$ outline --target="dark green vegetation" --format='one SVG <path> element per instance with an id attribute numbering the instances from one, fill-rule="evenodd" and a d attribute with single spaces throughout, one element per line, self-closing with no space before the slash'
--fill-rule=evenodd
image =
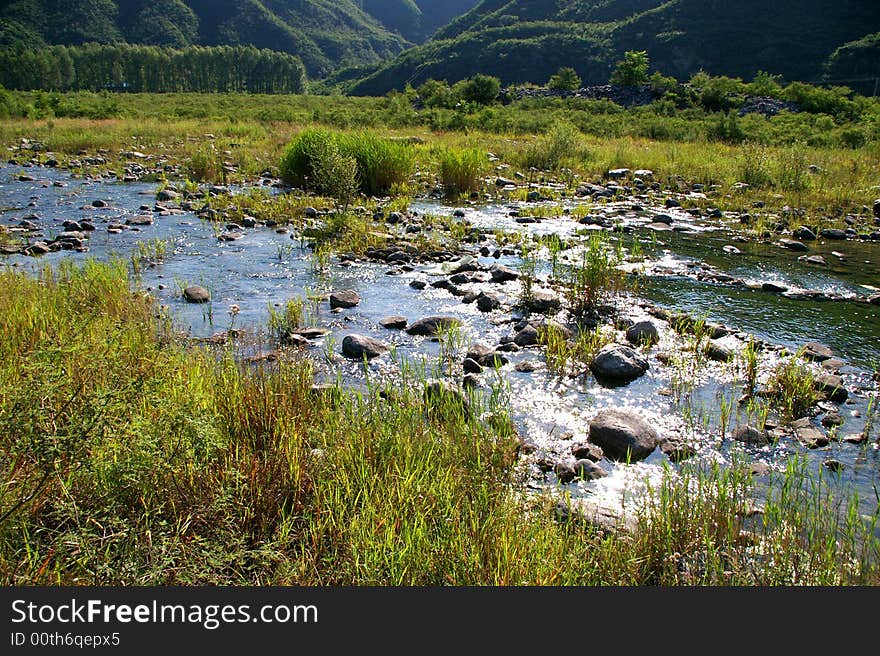
<path id="1" fill-rule="evenodd" d="M 150 298 L 131 289 L 122 264 L 45 269 L 37 279 L 9 270 L 0 274 L 0 453 L 0 580 L 5 584 L 510 584 L 814 584 L 878 583 L 877 544 L 852 506 L 831 501 L 821 480 L 808 480 L 795 462 L 759 516 L 747 520 L 751 483 L 741 469 L 689 471 L 650 490 L 629 532 L 603 531 L 579 522 L 547 498 L 524 499 L 514 492 L 517 443 L 503 408 L 474 405 L 467 415 L 454 398 L 424 395 L 424 381 L 407 375 L 397 384 L 356 394 L 313 386 L 311 365 L 291 354 L 266 367 L 238 364 L 232 350 L 192 347 L 171 331 Z"/>
<path id="2" fill-rule="evenodd" d="M 879 59 L 870 57 L 877 47 L 859 41 L 880 30 L 880 15 L 873 0 L 782 0 L 770 3 L 754 0 L 734 2 L 695 0 L 620 0 L 561 2 L 534 2 L 527 0 L 487 0 L 439 31 L 430 42 L 406 52 L 352 87 L 355 94 L 378 94 L 434 78 L 453 82 L 480 72 L 500 77 L 504 83 L 543 83 L 562 66 L 572 66 L 587 84 L 606 83 L 615 63 L 627 51 L 646 51 L 657 70 L 684 80 L 703 69 L 714 74 L 749 78 L 768 68 L 790 80 L 816 81 L 824 75 L 827 62 L 837 48 L 842 48 L 828 68 L 829 80 L 856 78 L 851 84 L 865 83 L 860 89 L 870 93 L 874 77 L 880 76 Z"/>
<path id="3" fill-rule="evenodd" d="M 385 59 L 403 50 L 407 44 L 404 38 L 389 31 L 351 0 L 264 0 L 137 0 L 126 2 L 107 0 L 8 0 L 0 4 L 0 44 L 38 48 L 48 45 L 80 45 L 90 42 L 107 44 L 124 42 L 136 44 L 181 48 L 189 46 L 248 45 L 300 56 L 312 76 L 321 76 L 342 63 L 363 63 Z"/>
<path id="4" fill-rule="evenodd" d="M 319 77 L 342 65 L 362 64 L 389 59 L 413 43 L 422 41 L 442 25 L 477 4 L 476 0 L 455 0 L 449 3 L 433 0 L 160 0 L 3 0 L 0 4 L 0 46 L 40 50 L 47 45 L 79 46 L 88 43 L 145 45 L 179 49 L 191 46 L 251 46 L 299 56 L 311 76 Z"/>
<path id="5" fill-rule="evenodd" d="M 0 48 L 0 85 L 16 89 L 41 89 L 53 91 L 81 90 L 98 91 L 106 89 L 159 93 L 176 92 L 302 93 L 305 89 L 305 70 L 299 58 L 284 53 L 247 47 L 188 47 L 177 49 L 120 44 L 102 45 L 93 43 L 83 46 L 52 46 L 33 50 Z"/>

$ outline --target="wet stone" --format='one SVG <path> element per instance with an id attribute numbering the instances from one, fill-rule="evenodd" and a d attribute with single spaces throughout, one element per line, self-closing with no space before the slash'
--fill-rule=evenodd
<path id="1" fill-rule="evenodd" d="M 527 325 L 515 335 L 513 342 L 520 347 L 524 347 L 536 345 L 539 343 L 539 338 L 537 329 L 533 326 Z"/>
<path id="2" fill-rule="evenodd" d="M 822 362 L 833 357 L 834 354 L 831 348 L 817 342 L 808 342 L 802 346 L 804 358 L 818 362 Z"/>
<path id="3" fill-rule="evenodd" d="M 453 317 L 445 316 L 434 316 L 421 319 L 410 325 L 407 331 L 410 335 L 419 336 L 435 337 L 440 333 L 460 326 L 461 324 L 459 320 Z"/>
<path id="4" fill-rule="evenodd" d="M 744 425 L 738 425 L 730 434 L 731 439 L 740 442 L 751 445 L 760 446 L 766 446 L 770 441 L 768 433 L 752 426 Z"/>
<path id="5" fill-rule="evenodd" d="M 575 461 L 574 466 L 576 477 L 586 480 L 596 480 L 607 477 L 608 473 L 599 465 L 594 461 L 587 459 Z"/>
<path id="6" fill-rule="evenodd" d="M 635 346 L 652 345 L 659 342 L 659 332 L 657 327 L 652 321 L 642 321 L 631 326 L 626 333 L 626 338 L 629 343 Z"/>
<path id="7" fill-rule="evenodd" d="M 800 443 L 807 448 L 812 449 L 822 448 L 830 443 L 829 439 L 822 431 L 810 425 L 808 426 L 799 426 L 794 428 L 795 435 Z"/>
<path id="8" fill-rule="evenodd" d="M 601 461 L 604 457 L 604 453 L 601 447 L 597 445 L 589 443 L 578 443 L 571 446 L 571 452 L 574 457 L 579 460 L 587 459 L 596 462 Z"/>
<path id="9" fill-rule="evenodd" d="M 196 304 L 209 302 L 211 298 L 208 290 L 201 286 L 197 285 L 192 285 L 185 288 L 183 295 L 187 302 Z"/>
<path id="10" fill-rule="evenodd" d="M 352 334 L 345 337 L 342 344 L 342 354 L 347 357 L 353 359 L 361 359 L 365 358 L 370 359 L 377 357 L 389 351 L 387 346 L 378 340 L 362 335 Z"/>
<path id="11" fill-rule="evenodd" d="M 842 403 L 846 401 L 849 395 L 848 391 L 844 386 L 843 380 L 840 376 L 833 374 L 819 374 L 814 379 L 814 386 L 816 390 L 825 393 L 829 399 L 837 403 Z"/>
<path id="12" fill-rule="evenodd" d="M 589 437 L 591 442 L 601 447 L 603 451 L 609 458 L 620 461 L 639 461 L 649 456 L 657 447 L 659 440 L 657 433 L 651 425 L 640 416 L 629 411 L 616 409 L 607 409 L 599 412 L 590 423 Z"/>
<path id="13" fill-rule="evenodd" d="M 378 324 L 387 329 L 398 330 L 402 330 L 407 327 L 408 321 L 405 317 L 399 316 L 392 316 L 381 319 Z"/>
<path id="14" fill-rule="evenodd" d="M 608 344 L 597 353 L 589 368 L 600 382 L 611 384 L 625 384 L 631 382 L 644 375 L 649 369 L 648 361 L 630 347 L 616 344 Z"/>
<path id="15" fill-rule="evenodd" d="M 341 290 L 330 294 L 329 301 L 330 306 L 332 309 L 341 308 L 346 309 L 356 307 L 361 301 L 360 296 L 353 290 Z"/>

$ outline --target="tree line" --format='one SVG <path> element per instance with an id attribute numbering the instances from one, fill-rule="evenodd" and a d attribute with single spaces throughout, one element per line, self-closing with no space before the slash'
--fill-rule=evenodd
<path id="1" fill-rule="evenodd" d="M 153 46 L 90 43 L 80 46 L 52 46 L 38 49 L 14 48 L 0 49 L 0 85 L 10 89 L 60 91 L 99 91 L 105 89 L 155 93 L 178 92 L 242 92 L 272 94 L 303 93 L 306 82 L 305 69 L 300 59 L 290 54 L 247 46 L 191 47 L 176 49 Z"/>

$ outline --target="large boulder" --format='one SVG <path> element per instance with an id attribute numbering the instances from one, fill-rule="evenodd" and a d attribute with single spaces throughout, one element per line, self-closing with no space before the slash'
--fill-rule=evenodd
<path id="1" fill-rule="evenodd" d="M 635 380 L 645 374 L 649 368 L 649 362 L 633 349 L 627 346 L 616 344 L 609 344 L 602 348 L 595 356 L 590 366 L 592 372 L 600 382 L 612 384 L 626 384 Z"/>
<path id="2" fill-rule="evenodd" d="M 460 326 L 461 324 L 459 320 L 453 317 L 443 316 L 434 316 L 421 319 L 410 325 L 407 331 L 410 335 L 420 336 L 435 337 L 440 333 Z"/>
<path id="3" fill-rule="evenodd" d="M 635 462 L 647 458 L 657 447 L 659 440 L 658 435 L 652 426 L 641 417 L 629 411 L 617 409 L 607 409 L 599 412 L 590 423 L 589 441 L 601 447 L 606 456 L 614 460 Z"/>
<path id="4" fill-rule="evenodd" d="M 349 358 L 361 360 L 364 358 L 371 359 L 379 356 L 389 351 L 387 346 L 378 340 L 361 335 L 352 334 L 345 337 L 342 344 L 342 354 Z"/>

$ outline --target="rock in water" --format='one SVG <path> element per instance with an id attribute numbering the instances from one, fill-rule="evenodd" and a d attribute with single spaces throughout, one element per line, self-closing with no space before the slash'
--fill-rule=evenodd
<path id="1" fill-rule="evenodd" d="M 650 321 L 642 321 L 629 328 L 626 333 L 626 340 L 635 346 L 650 345 L 656 344 L 659 340 L 659 333 L 658 329 L 654 323 Z"/>
<path id="2" fill-rule="evenodd" d="M 766 446 L 769 442 L 769 437 L 766 431 L 762 431 L 754 427 L 746 425 L 739 425 L 730 433 L 733 440 L 753 445 Z"/>
<path id="3" fill-rule="evenodd" d="M 540 290 L 536 290 L 532 292 L 527 304 L 530 311 L 541 314 L 546 314 L 558 311 L 561 306 L 561 300 L 556 296 L 549 292 Z"/>
<path id="4" fill-rule="evenodd" d="M 361 335 L 353 334 L 345 337 L 342 344 L 342 352 L 344 356 L 354 359 L 371 359 L 379 356 L 389 351 L 387 346 L 378 340 Z"/>
<path id="5" fill-rule="evenodd" d="M 421 336 L 435 337 L 441 332 L 454 328 L 459 327 L 461 324 L 459 320 L 453 317 L 443 316 L 434 316 L 421 319 L 413 323 L 407 330 L 410 335 Z"/>
<path id="6" fill-rule="evenodd" d="M 842 403 L 846 401 L 849 395 L 848 391 L 844 386 L 843 380 L 840 376 L 832 374 L 818 374 L 814 380 L 814 385 L 815 389 L 826 394 L 830 400 L 838 403 Z"/>
<path id="7" fill-rule="evenodd" d="M 495 264 L 489 270 L 493 282 L 498 283 L 503 283 L 509 281 L 515 280 L 520 276 L 517 272 L 505 266 Z"/>
<path id="8" fill-rule="evenodd" d="M 649 368 L 648 361 L 631 348 L 626 346 L 615 344 L 608 344 L 598 352 L 590 366 L 592 372 L 600 382 L 614 384 L 626 384 L 635 380 L 645 374 Z"/>
<path id="9" fill-rule="evenodd" d="M 357 306 L 361 300 L 358 294 L 353 290 L 342 290 L 331 294 L 329 300 L 331 308 L 343 308 L 345 309 Z"/>
<path id="10" fill-rule="evenodd" d="M 802 346 L 804 359 L 805 358 L 812 361 L 823 362 L 833 357 L 833 352 L 831 348 L 825 345 L 815 342 L 808 342 Z"/>
<path id="11" fill-rule="evenodd" d="M 387 329 L 398 330 L 402 330 L 406 328 L 408 322 L 406 318 L 402 316 L 392 316 L 381 319 L 378 324 Z"/>
<path id="12" fill-rule="evenodd" d="M 656 448 L 659 440 L 658 435 L 652 426 L 639 416 L 625 410 L 613 409 L 608 409 L 599 412 L 591 422 L 589 436 L 590 442 L 601 447 L 606 456 L 614 460 L 635 462 L 647 458 Z"/>
<path id="13" fill-rule="evenodd" d="M 210 293 L 203 287 L 196 285 L 188 286 L 184 291 L 184 297 L 187 302 L 192 303 L 206 303 L 211 300 Z"/>

